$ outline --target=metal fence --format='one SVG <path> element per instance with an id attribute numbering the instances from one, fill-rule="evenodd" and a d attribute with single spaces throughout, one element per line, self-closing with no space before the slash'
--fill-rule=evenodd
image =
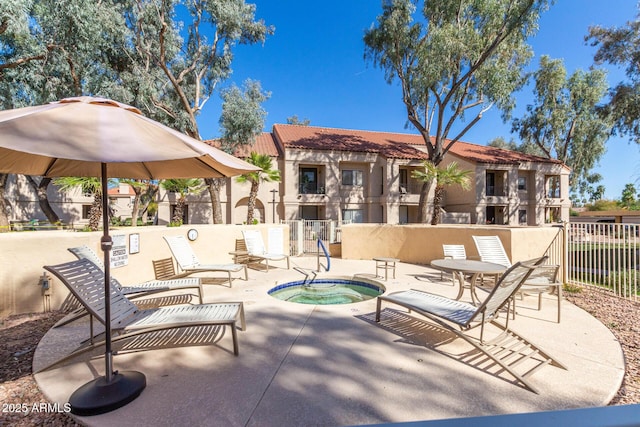
<path id="1" fill-rule="evenodd" d="M 566 253 L 566 262 L 567 270 L 565 280 L 568 283 L 600 287 L 608 289 L 617 295 L 638 302 L 639 235 L 640 229 L 638 224 L 591 223 L 568 223 L 565 229 Z"/>
<path id="2" fill-rule="evenodd" d="M 340 226 L 351 221 L 340 222 L 333 220 L 282 220 L 281 223 L 289 225 L 290 235 L 290 249 L 291 255 L 299 255 L 312 253 L 316 255 L 317 249 L 317 239 L 321 239 L 326 243 L 337 243 L 341 242 L 341 237 Z"/>

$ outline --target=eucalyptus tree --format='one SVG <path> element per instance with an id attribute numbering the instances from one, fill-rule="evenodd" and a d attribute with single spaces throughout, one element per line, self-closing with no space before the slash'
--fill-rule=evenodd
<path id="1" fill-rule="evenodd" d="M 246 80 L 242 89 L 235 85 L 222 91 L 221 96 L 223 101 L 222 112 L 219 122 L 222 135 L 220 139 L 221 148 L 226 152 L 233 154 L 244 147 L 249 147 L 254 144 L 257 136 L 262 132 L 267 114 L 261 104 L 271 97 L 269 92 L 263 92 L 259 82 L 251 80 Z M 256 193 L 252 194 L 254 206 L 257 192 L 256 186 Z M 253 218 L 253 207 L 250 207 L 251 222 Z M 253 191 L 253 181 L 248 177 L 245 181 L 251 181 Z M 249 160 L 255 159 L 252 152 Z M 220 184 L 220 180 L 217 180 L 216 184 Z M 252 200 L 250 196 L 250 205 Z"/>
<path id="2" fill-rule="evenodd" d="M 412 177 L 420 181 L 425 182 L 436 181 L 434 196 L 434 210 L 432 215 L 431 224 L 436 225 L 440 223 L 441 219 L 441 208 L 444 197 L 445 186 L 459 185 L 464 190 L 469 190 L 471 186 L 471 180 L 470 176 L 473 171 L 460 169 L 459 165 L 455 161 L 448 164 L 446 167 L 442 168 L 429 161 L 423 162 L 424 170 L 416 170 L 412 171 Z"/>
<path id="3" fill-rule="evenodd" d="M 610 100 L 605 111 L 611 115 L 615 121 L 614 132 L 621 135 L 629 135 L 636 143 L 640 143 L 640 3 L 638 3 L 639 13 L 635 20 L 627 22 L 623 27 L 605 28 L 598 26 L 591 27 L 589 35 L 586 39 L 598 48 L 594 58 L 597 63 L 609 63 L 613 65 L 624 67 L 628 81 L 619 82 L 610 92 Z"/>
<path id="4" fill-rule="evenodd" d="M 259 154 L 255 152 L 251 152 L 249 157 L 246 159 L 248 163 L 259 167 L 261 170 L 244 174 L 236 178 L 237 182 L 242 183 L 246 183 L 247 182 L 251 184 L 248 202 L 247 224 L 252 224 L 254 219 L 254 213 L 260 182 L 280 182 L 280 173 L 278 169 L 273 169 L 273 165 L 272 158 L 266 154 Z"/>
<path id="5" fill-rule="evenodd" d="M 133 0 L 134 7 L 126 14 L 127 27 L 131 29 L 134 48 L 131 53 L 135 63 L 134 72 L 123 77 L 127 86 L 139 88 L 136 105 L 141 106 L 155 119 L 201 140 L 197 118 L 217 88 L 218 84 L 228 78 L 232 73 L 233 48 L 239 44 L 263 43 L 268 35 L 273 34 L 274 28 L 255 18 L 256 6 L 241 0 Z M 222 215 L 219 202 L 220 180 L 205 179 L 211 197 L 214 224 L 222 222 Z"/>
<path id="6" fill-rule="evenodd" d="M 457 0 L 420 1 L 406 0 L 383 0 L 383 10 L 375 25 L 365 32 L 365 57 L 384 70 L 387 83 L 399 80 L 408 122 L 422 135 L 431 162 L 437 166 L 451 147 L 479 121 L 487 110 L 495 106 L 507 117 L 514 106 L 513 93 L 524 85 L 523 68 L 532 56 L 531 48 L 525 41 L 536 32 L 540 13 L 547 8 L 548 0 L 493 0 L 489 1 Z M 427 201 L 433 181 L 423 183 L 420 199 L 419 222 L 427 222 Z"/>
<path id="7" fill-rule="evenodd" d="M 122 14 L 124 2 L 113 0 L 94 1 L 88 0 L 67 0 L 62 2 L 54 0 L 3 0 L 0 4 L 0 107 L 13 108 L 44 103 L 66 97 L 88 94 L 99 94 L 126 100 L 126 91 L 119 82 L 118 73 L 129 65 L 124 47 L 127 33 Z M 60 219 L 49 203 L 47 193 L 51 178 L 26 177 L 36 194 L 41 209 L 52 224 Z M 5 187 L 0 184 L 0 198 L 4 198 Z M 0 223 L 4 213 L 0 211 Z"/>
<path id="8" fill-rule="evenodd" d="M 513 130 L 518 133 L 523 143 L 535 146 L 545 158 L 561 160 L 571 168 L 571 188 L 574 193 L 581 187 L 580 183 L 588 180 L 590 171 L 606 151 L 605 144 L 610 134 L 611 124 L 608 118 L 599 113 L 599 107 L 607 91 L 606 73 L 602 70 L 592 69 L 587 72 L 578 70 L 568 77 L 562 60 L 551 59 L 547 56 L 541 56 L 539 69 L 534 72 L 535 83 L 533 103 L 527 106 L 525 115 L 512 123 Z"/>

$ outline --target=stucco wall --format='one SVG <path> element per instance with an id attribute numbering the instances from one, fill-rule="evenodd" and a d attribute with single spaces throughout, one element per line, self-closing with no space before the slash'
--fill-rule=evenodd
<path id="1" fill-rule="evenodd" d="M 103 253 L 100 249 L 101 232 L 42 231 L 28 232 L 0 233 L 0 318 L 12 314 L 43 311 L 43 299 L 38 282 L 44 270 L 42 265 L 51 265 L 74 260 L 74 256 L 66 250 L 70 247 L 85 245 L 91 247 L 101 258 Z M 191 227 L 199 231 L 198 239 L 190 243 L 199 259 L 202 263 L 223 263 L 232 262 L 232 257 L 228 252 L 235 250 L 235 239 L 242 239 L 242 231 L 248 226 L 222 225 L 195 225 L 176 228 L 161 227 L 112 228 L 111 235 L 126 235 L 125 241 L 129 249 L 129 234 L 139 233 L 140 253 L 128 255 L 128 265 L 112 269 L 112 274 L 125 285 L 154 279 L 152 260 L 171 257 L 171 251 L 162 236 L 185 235 Z M 66 287 L 54 278 L 50 305 L 52 309 L 57 309 L 68 294 Z M 268 244 L 268 228 L 273 227 L 283 228 L 283 247 L 288 248 L 288 225 L 270 225 L 252 226 L 262 231 L 264 242 Z"/>
<path id="2" fill-rule="evenodd" d="M 446 225 L 433 226 L 412 224 L 400 225 L 349 224 L 342 226 L 342 257 L 350 259 L 371 259 L 375 257 L 392 257 L 408 263 L 427 264 L 434 259 L 442 258 L 442 244 L 464 244 L 468 258 L 477 258 L 478 254 L 472 238 L 473 235 L 498 235 L 512 261 L 529 259 L 543 255 L 561 229 L 556 227 L 518 227 L 512 228 L 492 226 Z"/>

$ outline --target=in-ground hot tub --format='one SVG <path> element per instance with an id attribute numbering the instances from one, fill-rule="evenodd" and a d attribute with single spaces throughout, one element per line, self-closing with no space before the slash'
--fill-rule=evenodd
<path id="1" fill-rule="evenodd" d="M 384 293 L 387 289 L 377 281 L 363 278 L 345 277 L 325 277 L 319 278 L 317 277 L 311 280 L 307 279 L 283 283 L 279 284 L 275 287 L 268 291 L 268 294 L 275 298 L 285 301 L 303 304 L 327 305 L 348 304 L 364 301 L 374 298 Z"/>

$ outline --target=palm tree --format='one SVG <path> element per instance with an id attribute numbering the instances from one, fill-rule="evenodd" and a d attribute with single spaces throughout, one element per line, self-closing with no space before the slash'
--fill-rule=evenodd
<path id="1" fill-rule="evenodd" d="M 431 224 L 436 225 L 440 223 L 441 207 L 444 195 L 444 186 L 459 185 L 465 190 L 470 189 L 470 170 L 461 170 L 456 162 L 451 162 L 445 168 L 440 168 L 429 161 L 424 161 L 425 171 L 416 170 L 412 172 L 412 177 L 423 182 L 432 182 L 435 178 L 436 184 L 434 199 L 434 209 Z"/>
<path id="2" fill-rule="evenodd" d="M 171 225 L 176 225 L 174 226 L 182 225 L 183 221 L 183 216 L 186 204 L 186 194 L 198 194 L 204 190 L 201 179 L 193 178 L 188 179 L 167 179 L 162 181 L 161 185 L 165 190 L 178 193 L 179 197 L 171 221 Z"/>
<path id="3" fill-rule="evenodd" d="M 88 226 L 91 231 L 98 231 L 102 214 L 102 190 L 101 179 L 94 177 L 61 177 L 53 180 L 54 184 L 59 187 L 59 191 L 64 192 L 69 192 L 79 187 L 81 188 L 83 194 L 89 194 L 93 196 L 93 202 L 89 214 L 89 224 Z"/>
<path id="4" fill-rule="evenodd" d="M 254 211 L 260 182 L 280 182 L 280 172 L 276 169 L 272 169 L 272 158 L 265 154 L 259 154 L 255 152 L 251 152 L 249 158 L 246 159 L 247 162 L 262 169 L 262 170 L 253 172 L 239 176 L 236 181 L 240 183 L 250 182 L 251 186 L 248 203 L 247 224 L 252 224 L 254 219 Z"/>

